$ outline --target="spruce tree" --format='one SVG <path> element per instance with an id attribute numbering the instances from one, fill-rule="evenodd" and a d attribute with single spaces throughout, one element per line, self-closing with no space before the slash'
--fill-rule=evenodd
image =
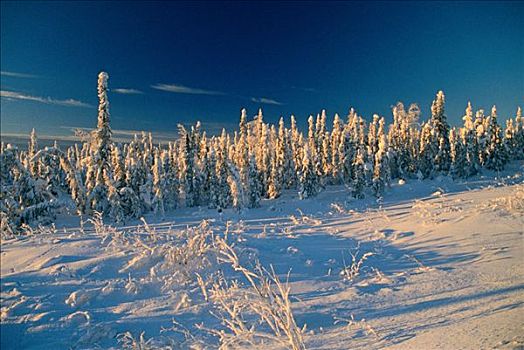
<path id="1" fill-rule="evenodd" d="M 113 181 L 117 191 L 126 186 L 126 177 L 124 160 L 119 145 L 113 144 L 111 156 L 112 165 Z"/>
<path id="2" fill-rule="evenodd" d="M 108 87 L 107 83 L 108 79 L 108 74 L 102 71 L 98 76 L 98 96 L 99 100 L 97 129 L 93 130 L 92 138 L 91 151 L 88 170 L 87 187 L 88 192 L 87 197 L 90 208 L 91 209 L 107 215 L 109 207 L 108 198 L 108 185 L 106 181 L 105 171 L 111 177 L 110 171 L 111 134 L 112 134 L 109 123 L 110 119 L 109 108 L 109 103 L 107 95 Z"/>
<path id="3" fill-rule="evenodd" d="M 98 117 L 97 128 L 94 132 L 93 139 L 93 144 L 97 167 L 101 167 L 105 169 L 109 168 L 108 163 L 110 158 L 111 140 L 111 136 L 112 132 L 110 126 L 109 101 L 107 96 L 108 86 L 107 82 L 109 77 L 106 72 L 100 72 L 98 76 L 98 97 L 99 101 L 98 110 Z"/>
<path id="4" fill-rule="evenodd" d="M 437 94 L 435 99 L 432 104 L 431 108 L 432 116 L 431 120 L 438 147 L 438 151 L 434 158 L 435 166 L 435 170 L 439 172 L 445 172 L 449 171 L 451 163 L 449 136 L 449 130 L 450 128 L 447 122 L 444 108 L 445 106 L 445 97 L 443 92 L 440 90 Z"/>
<path id="5" fill-rule="evenodd" d="M 254 156 L 250 156 L 249 159 L 249 184 L 247 196 L 247 204 L 248 208 L 254 208 L 259 207 L 261 189 L 260 188 L 260 184 L 258 180 L 256 165 L 256 161 Z"/>
<path id="6" fill-rule="evenodd" d="M 504 148 L 502 135 L 502 131 L 497 121 L 497 113 L 496 106 L 493 106 L 492 109 L 491 114 L 488 118 L 486 134 L 487 141 L 485 166 L 489 169 L 499 171 L 503 169 L 505 164 L 507 160 L 507 155 Z"/>
<path id="7" fill-rule="evenodd" d="M 153 193 L 152 208 L 154 213 L 157 213 L 163 216 L 165 212 L 164 198 L 165 196 L 165 175 L 163 169 L 163 164 L 162 164 L 158 150 L 155 153 L 153 167 L 152 165 L 153 185 Z"/>
<path id="8" fill-rule="evenodd" d="M 179 191 L 180 185 L 177 170 L 177 160 L 176 147 L 171 146 L 169 150 L 165 152 L 163 152 L 161 157 L 163 166 L 164 174 L 165 187 L 164 198 L 164 206 L 166 210 L 170 210 L 178 208 L 179 203 Z"/>
<path id="9" fill-rule="evenodd" d="M 229 171 L 227 151 L 227 138 L 224 128 L 217 144 L 216 153 L 216 159 L 217 188 L 217 207 L 219 210 L 224 209 L 230 206 L 232 202 L 231 191 L 228 181 L 229 175 Z"/>
<path id="10" fill-rule="evenodd" d="M 482 108 L 476 112 L 476 116 L 475 120 L 474 125 L 476 136 L 478 151 L 479 164 L 484 167 L 486 160 L 486 153 L 488 142 L 487 134 L 485 125 L 486 125 L 484 114 L 484 110 Z"/>
<path id="11" fill-rule="evenodd" d="M 38 144 L 37 135 L 35 129 L 33 128 L 30 135 L 30 140 L 28 146 L 28 162 L 27 167 L 33 177 L 36 177 L 38 173 L 38 164 L 37 160 L 33 159 L 33 158 L 38 151 Z"/>
<path id="12" fill-rule="evenodd" d="M 522 110 L 520 106 L 519 106 L 516 113 L 514 127 L 514 148 L 515 146 L 514 155 L 515 159 L 520 159 L 518 160 L 524 159 L 524 121 L 522 117 Z"/>
<path id="13" fill-rule="evenodd" d="M 301 169 L 299 177 L 299 198 L 304 199 L 316 196 L 319 191 L 319 183 L 318 174 L 316 173 L 314 165 L 312 161 L 311 156 L 310 148 L 309 144 L 304 144 L 303 151 L 302 169 Z"/>
<path id="14" fill-rule="evenodd" d="M 342 178 L 343 166 L 342 160 L 344 156 L 340 154 L 339 147 L 340 149 L 341 138 L 343 131 L 344 127 L 343 122 L 340 118 L 338 114 L 335 114 L 333 124 L 333 129 L 331 135 L 331 162 L 332 162 L 331 166 L 332 180 L 334 184 L 340 184 Z"/>
<path id="15" fill-rule="evenodd" d="M 366 184 L 365 173 L 364 151 L 359 148 L 358 147 L 357 152 L 355 159 L 353 163 L 353 170 L 354 178 L 352 184 L 352 196 L 355 198 L 360 199 L 364 198 L 364 189 Z"/>
<path id="16" fill-rule="evenodd" d="M 183 136 L 184 140 L 183 146 L 181 154 L 181 173 L 185 197 L 186 207 L 193 207 L 198 205 L 197 194 L 198 189 L 194 186 L 195 184 L 194 179 L 195 175 L 194 170 L 194 146 L 192 142 L 191 137 L 189 133 L 185 132 Z"/>
<path id="17" fill-rule="evenodd" d="M 268 198 L 276 198 L 280 196 L 282 189 L 284 185 L 284 181 L 286 157 L 286 130 L 285 130 L 283 118 L 280 118 L 279 125 L 278 137 L 275 138 L 276 145 L 275 146 L 275 152 L 271 164 L 270 176 L 268 190 Z"/>
<path id="18" fill-rule="evenodd" d="M 436 138 L 433 132 L 432 124 L 428 122 L 423 124 L 420 138 L 419 169 L 420 172 L 424 178 L 428 178 L 432 176 L 434 171 L 434 160 L 436 155 L 438 151 L 438 147 L 436 143 Z"/>
<path id="19" fill-rule="evenodd" d="M 452 128 L 450 131 L 449 141 L 450 140 L 452 162 L 450 170 L 451 174 L 456 178 L 464 178 L 468 175 L 466 150 L 459 133 L 456 128 Z"/>
<path id="20" fill-rule="evenodd" d="M 464 174 L 466 177 L 476 175 L 480 171 L 479 154 L 478 144 L 476 135 L 475 124 L 473 120 L 473 110 L 470 102 L 469 101 L 466 109 L 465 114 L 463 118 L 464 123 L 464 127 L 460 131 L 460 135 L 462 143 L 464 147 L 465 158 L 465 170 Z"/>
<path id="21" fill-rule="evenodd" d="M 105 176 L 105 180 L 108 185 L 109 216 L 116 222 L 120 223 L 124 222 L 125 216 L 124 209 L 121 200 L 119 190 L 116 188 L 114 180 L 110 179 L 107 172 L 103 175 Z"/>
<path id="22" fill-rule="evenodd" d="M 390 168 L 388 163 L 386 137 L 383 133 L 377 135 L 378 141 L 378 149 L 375 155 L 374 169 L 373 178 L 373 187 L 374 193 L 376 197 L 382 197 L 384 193 L 385 187 L 389 185 L 390 179 L 390 174 L 389 172 Z"/>
<path id="23" fill-rule="evenodd" d="M 291 149 L 293 161 L 294 169 L 294 176 L 291 182 L 295 185 L 297 185 L 299 181 L 299 174 L 302 168 L 302 161 L 303 155 L 301 149 L 302 145 L 301 138 L 301 134 L 298 130 L 295 117 L 292 114 L 290 120 L 291 144 Z"/>

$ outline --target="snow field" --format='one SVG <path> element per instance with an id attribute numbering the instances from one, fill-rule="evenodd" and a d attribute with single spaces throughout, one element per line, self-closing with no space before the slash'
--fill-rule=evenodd
<path id="1" fill-rule="evenodd" d="M 208 209 L 179 211 L 174 221 L 167 216 L 163 223 L 149 217 L 130 226 L 115 228 L 96 218 L 77 228 L 68 217 L 56 222 L 56 231 L 2 241 L 1 270 L 2 348 L 217 348 L 290 348 L 301 349 L 393 348 L 406 349 L 495 348 L 512 349 L 524 345 L 523 330 L 524 281 L 523 262 L 524 236 L 522 175 L 500 178 L 487 177 L 459 183 L 443 178 L 430 181 L 409 181 L 395 186 L 380 206 L 373 200 L 347 200 L 347 192 L 342 187 L 331 187 L 314 199 L 301 201 L 286 192 L 280 199 L 263 202 L 261 208 L 240 212 L 227 210 L 220 214 Z"/>

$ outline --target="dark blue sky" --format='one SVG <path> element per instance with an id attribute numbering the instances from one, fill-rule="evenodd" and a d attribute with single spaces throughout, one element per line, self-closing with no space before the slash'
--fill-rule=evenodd
<path id="1" fill-rule="evenodd" d="M 236 124 L 242 106 L 253 116 L 259 107 L 263 108 L 266 120 L 275 121 L 282 115 L 287 119 L 292 112 L 301 121 L 325 108 L 331 118 L 335 111 L 345 116 L 351 105 L 368 120 L 374 112 L 390 118 L 390 106 L 397 101 L 420 103 L 424 118 L 429 117 L 429 106 L 437 90 L 443 89 L 446 94 L 448 119 L 454 124 L 458 123 L 468 100 L 472 101 L 474 108 L 489 108 L 496 103 L 501 117 L 513 116 L 517 106 L 524 103 L 524 6 L 522 2 L 405 3 L 323 2 L 210 3 L 196 2 L 119 2 L 95 3 L 12 2 L 1 1 L 1 133 L 27 132 L 34 126 L 43 134 L 67 134 L 69 127 L 92 127 L 96 125 L 96 78 L 99 70 L 106 70 L 110 76 L 112 125 L 114 129 L 175 131 L 177 123 L 201 120 L 210 127 Z M 132 93 L 116 89 L 134 89 L 142 93 Z"/>

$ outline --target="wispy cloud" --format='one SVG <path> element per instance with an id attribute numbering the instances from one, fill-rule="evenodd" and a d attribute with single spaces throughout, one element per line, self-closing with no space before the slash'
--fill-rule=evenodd
<path id="1" fill-rule="evenodd" d="M 143 92 L 139 90 L 130 88 L 115 88 L 110 91 L 113 92 L 120 94 L 143 94 Z"/>
<path id="2" fill-rule="evenodd" d="M 198 88 L 193 88 L 180 85 L 172 84 L 156 84 L 151 86 L 153 88 L 159 90 L 176 93 L 186 94 L 190 94 L 213 95 L 226 95 L 225 93 L 217 91 L 206 90 Z"/>
<path id="3" fill-rule="evenodd" d="M 278 105 L 282 105 L 284 104 L 280 102 L 273 99 L 263 97 L 259 98 L 252 97 L 251 100 L 252 102 L 265 104 Z"/>
<path id="4" fill-rule="evenodd" d="M 308 92 L 316 92 L 317 90 L 313 88 L 304 87 L 292 86 L 291 87 L 292 89 L 296 89 Z"/>
<path id="5" fill-rule="evenodd" d="M 70 107 L 92 107 L 91 105 L 74 99 L 69 99 L 61 100 L 55 99 L 48 97 L 43 97 L 28 95 L 20 92 L 8 91 L 0 90 L 0 97 L 10 99 L 32 101 L 46 104 L 63 106 Z"/>
<path id="6" fill-rule="evenodd" d="M 0 71 L 0 75 L 4 76 L 20 78 L 36 78 L 39 77 L 35 75 L 22 73 L 5 71 Z"/>

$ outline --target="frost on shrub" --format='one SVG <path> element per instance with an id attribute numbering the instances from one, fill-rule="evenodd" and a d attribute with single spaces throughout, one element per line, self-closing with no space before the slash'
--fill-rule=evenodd
<path id="1" fill-rule="evenodd" d="M 206 297 L 214 304 L 216 317 L 221 321 L 223 329 L 210 329 L 201 324 L 200 328 L 218 337 L 221 349 L 238 348 L 257 345 L 274 346 L 269 344 L 279 344 L 293 350 L 305 349 L 303 338 L 305 327 L 299 328 L 293 315 L 290 298 L 290 288 L 287 282 L 282 282 L 277 275 L 272 267 L 268 270 L 257 263 L 254 269 L 249 269 L 243 266 L 235 250 L 222 238 L 216 237 L 215 243 L 220 252 L 219 261 L 229 264 L 247 283 L 242 283 L 239 279 L 227 280 L 223 274 L 219 274 L 216 280 L 208 287 L 200 282 Z"/>

